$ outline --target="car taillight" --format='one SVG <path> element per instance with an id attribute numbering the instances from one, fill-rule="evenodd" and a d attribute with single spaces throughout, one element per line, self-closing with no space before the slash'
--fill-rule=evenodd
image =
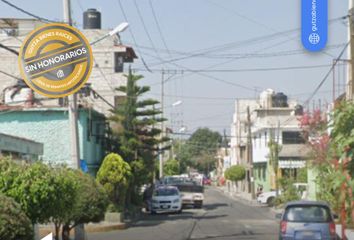
<path id="1" fill-rule="evenodd" d="M 286 221 L 281 221 L 280 223 L 281 233 L 284 234 L 286 233 L 287 223 Z"/>
<path id="2" fill-rule="evenodd" d="M 330 235 L 335 235 L 336 233 L 336 227 L 334 222 L 330 222 L 329 227 Z"/>

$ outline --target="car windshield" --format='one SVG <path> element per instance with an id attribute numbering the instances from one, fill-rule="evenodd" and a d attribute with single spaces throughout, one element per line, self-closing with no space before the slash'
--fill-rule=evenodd
<path id="1" fill-rule="evenodd" d="M 284 220 L 285 220 L 289 222 L 330 222 L 331 220 L 330 210 L 327 207 L 323 206 L 291 206 L 286 209 L 284 216 Z"/>
<path id="2" fill-rule="evenodd" d="M 154 196 L 171 196 L 178 195 L 178 190 L 173 188 L 163 188 L 159 189 L 156 189 L 154 193 Z"/>

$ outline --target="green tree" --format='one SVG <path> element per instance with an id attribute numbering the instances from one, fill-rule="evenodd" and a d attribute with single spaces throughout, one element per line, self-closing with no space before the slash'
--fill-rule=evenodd
<path id="1" fill-rule="evenodd" d="M 13 240 L 33 240 L 33 228 L 30 220 L 22 210 L 20 205 L 13 200 L 13 199 L 0 194 L 0 239 Z"/>
<path id="2" fill-rule="evenodd" d="M 11 197 L 20 204 L 22 208 L 30 219 L 32 224 L 49 222 L 57 213 L 71 207 L 73 203 L 74 194 L 75 190 L 75 186 L 70 184 L 65 178 L 57 178 L 55 171 L 51 167 L 39 162 L 29 165 L 26 164 L 22 165 L 12 163 L 7 160 L 0 160 L 0 164 L 2 172 L 0 179 L 0 191 L 6 195 Z"/>
<path id="3" fill-rule="evenodd" d="M 215 155 L 222 142 L 222 137 L 220 133 L 211 130 L 207 128 L 198 128 L 191 136 L 177 151 L 177 160 L 180 162 L 184 169 L 187 164 L 191 167 L 199 169 L 198 170 L 207 174 L 211 171 L 216 168 L 216 160 Z"/>
<path id="4" fill-rule="evenodd" d="M 225 178 L 228 180 L 235 182 L 243 180 L 245 178 L 246 172 L 245 167 L 244 167 L 240 165 L 234 165 L 227 169 L 226 170 L 224 174 L 225 174 Z"/>
<path id="5" fill-rule="evenodd" d="M 54 220 L 59 220 L 63 224 L 62 235 L 62 240 L 68 240 L 70 231 L 76 226 L 80 224 L 85 224 L 91 222 L 98 222 L 104 219 L 105 212 L 107 208 L 109 202 L 108 197 L 103 187 L 90 175 L 86 174 L 79 170 L 61 171 L 66 176 L 76 182 L 77 186 L 74 202 L 72 209 L 68 209 L 60 216 L 63 218 L 53 219 Z"/>
<path id="6" fill-rule="evenodd" d="M 127 202 L 139 195 L 139 187 L 145 183 L 152 182 L 153 173 L 155 171 L 154 164 L 158 151 L 159 152 L 165 149 L 158 149 L 159 143 L 170 140 L 167 138 L 160 138 L 161 130 L 157 128 L 158 124 L 166 120 L 157 116 L 162 112 L 154 107 L 158 104 L 158 101 L 151 99 L 146 99 L 140 100 L 141 97 L 151 89 L 147 86 L 139 86 L 138 81 L 142 79 L 142 75 L 133 75 L 130 69 L 127 78 L 127 85 L 119 87 L 117 90 L 124 93 L 126 97 L 123 103 L 118 108 L 113 110 L 113 115 L 111 119 L 116 125 L 115 133 L 118 137 L 120 146 L 119 152 L 131 167 L 132 173 L 132 177 L 129 188 L 131 189 L 127 197 Z"/>
<path id="7" fill-rule="evenodd" d="M 171 159 L 167 161 L 164 164 L 164 175 L 168 176 L 177 175 L 180 173 L 179 168 L 179 163 L 178 161 L 174 159 Z"/>
<path id="8" fill-rule="evenodd" d="M 105 157 L 101 166 L 97 174 L 97 180 L 103 187 L 107 193 L 109 198 L 111 202 L 115 207 L 117 209 L 123 206 L 125 201 L 126 194 L 131 176 L 131 168 L 128 163 L 123 160 L 122 157 L 114 153 L 110 153 Z"/>

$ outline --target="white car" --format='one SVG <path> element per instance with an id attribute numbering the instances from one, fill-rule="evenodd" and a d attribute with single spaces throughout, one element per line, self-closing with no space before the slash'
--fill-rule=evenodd
<path id="1" fill-rule="evenodd" d="M 180 193 L 177 187 L 171 186 L 160 186 L 154 190 L 151 201 L 151 214 L 161 213 L 166 212 L 174 212 L 181 213 L 182 211 L 182 202 Z"/>
<path id="2" fill-rule="evenodd" d="M 264 192 L 260 194 L 257 198 L 257 202 L 261 203 L 262 204 L 272 205 L 273 204 L 276 197 L 276 191 L 271 191 L 269 192 Z M 281 191 L 279 190 L 278 192 L 280 196 L 281 192 Z"/>
<path id="3" fill-rule="evenodd" d="M 276 197 L 276 191 L 268 191 L 270 192 L 265 192 L 260 194 L 257 198 L 257 202 L 261 203 L 262 204 L 273 205 Z M 294 185 L 300 195 L 301 199 L 307 199 L 308 187 L 307 183 L 295 183 L 292 185 Z M 282 194 L 282 190 L 278 190 L 278 195 L 280 195 Z"/>

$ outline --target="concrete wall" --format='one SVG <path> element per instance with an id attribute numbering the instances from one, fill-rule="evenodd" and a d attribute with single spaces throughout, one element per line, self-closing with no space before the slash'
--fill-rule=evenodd
<path id="1" fill-rule="evenodd" d="M 2 112 L 0 120 L 0 132 L 33 140 L 44 144 L 43 161 L 55 164 L 64 164 L 72 166 L 70 159 L 71 148 L 70 137 L 70 130 L 67 111 L 64 109 L 57 108 L 55 109 L 38 109 L 18 111 Z M 89 166 L 93 165 L 97 167 L 100 163 L 103 157 L 103 148 L 101 143 L 97 143 L 93 140 L 89 141 L 87 137 L 87 119 L 90 113 L 81 110 L 80 112 L 78 128 L 79 128 L 80 146 L 80 159 L 86 160 Z M 90 167 L 91 173 L 95 172 L 94 168 Z"/>

